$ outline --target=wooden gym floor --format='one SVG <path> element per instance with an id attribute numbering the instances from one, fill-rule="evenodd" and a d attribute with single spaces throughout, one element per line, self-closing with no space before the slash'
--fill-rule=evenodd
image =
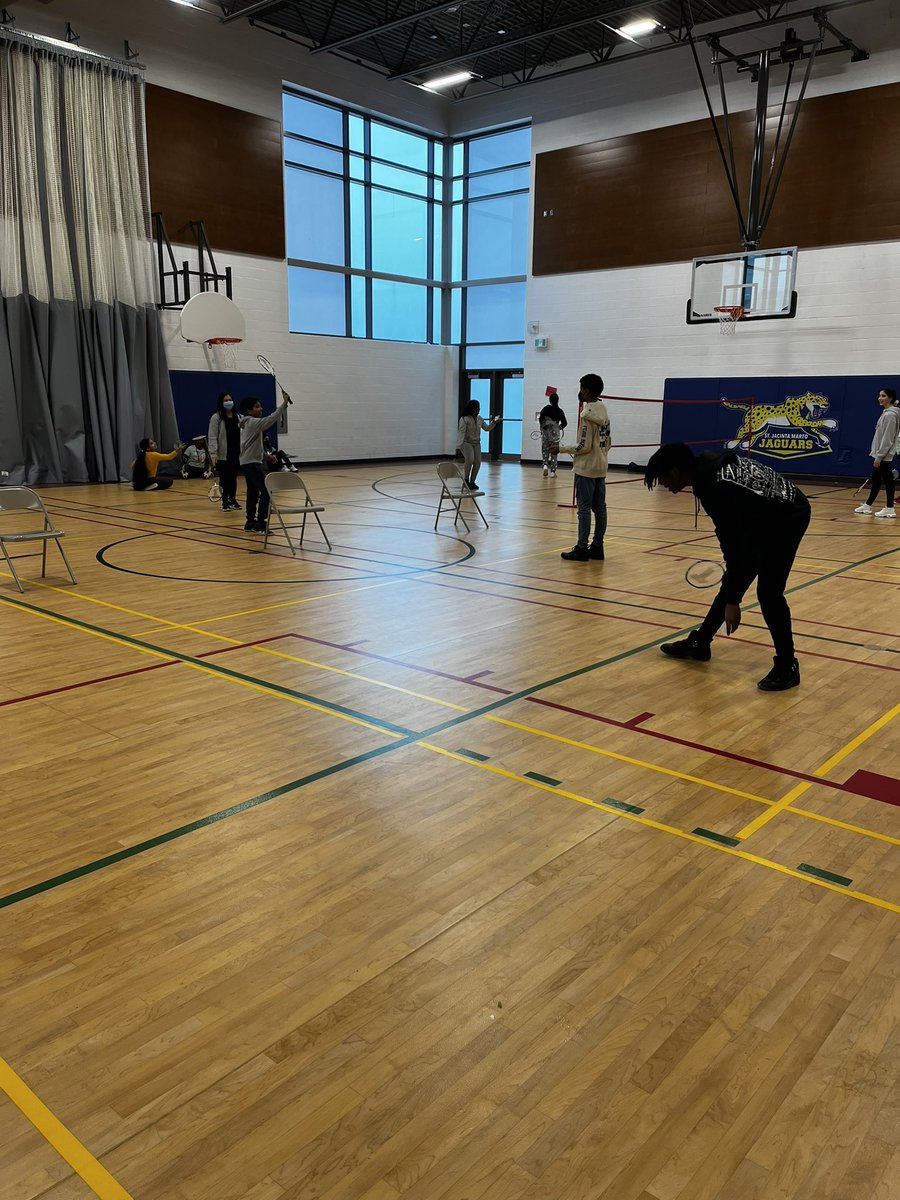
<path id="1" fill-rule="evenodd" d="M 756 610 L 705 666 L 666 661 L 657 646 L 692 626 L 710 598 L 683 582 L 688 561 L 718 555 L 707 519 L 695 531 L 691 497 L 648 492 L 625 473 L 610 476 L 607 562 L 562 563 L 558 552 L 574 543 L 569 480 L 512 465 L 485 467 L 487 530 L 432 532 L 437 477 L 432 463 L 309 470 L 335 552 L 312 536 L 302 556 L 271 552 L 208 501 L 203 480 L 144 496 L 118 486 L 45 489 L 80 581 L 74 588 L 57 572 L 20 595 L 0 578 L 4 845 L 0 932 L 4 970 L 0 1084 L 0 1200 L 102 1196 L 158 1200 L 893 1200 L 900 1192 L 897 993 L 900 863 L 897 850 L 900 528 L 854 515 L 852 489 L 812 487 L 814 518 L 790 585 L 804 685 L 779 696 L 756 691 L 772 652 Z"/>

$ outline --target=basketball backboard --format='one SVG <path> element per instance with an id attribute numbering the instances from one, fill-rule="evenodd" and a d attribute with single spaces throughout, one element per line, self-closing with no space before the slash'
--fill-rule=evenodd
<path id="1" fill-rule="evenodd" d="M 798 249 L 791 247 L 697 258 L 693 260 L 691 294 L 687 307 L 687 323 L 718 322 L 715 307 L 742 305 L 745 311 L 744 320 L 782 318 L 795 316 L 797 296 L 794 290 Z"/>
<path id="2" fill-rule="evenodd" d="M 198 294 L 187 301 L 181 312 L 181 332 L 185 340 L 193 342 L 208 342 L 212 339 L 226 339 L 230 341 L 243 341 L 245 336 L 245 323 L 243 315 L 237 305 L 225 295 L 210 290 Z"/>

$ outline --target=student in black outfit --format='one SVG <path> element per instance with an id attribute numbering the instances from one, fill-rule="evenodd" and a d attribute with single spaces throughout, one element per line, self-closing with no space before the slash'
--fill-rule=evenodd
<path id="1" fill-rule="evenodd" d="M 548 402 L 540 412 L 538 420 L 541 434 L 543 476 L 550 474 L 555 478 L 557 471 L 557 460 L 561 431 L 567 427 L 567 419 L 559 404 L 559 393 L 553 392 L 550 396 Z"/>
<path id="2" fill-rule="evenodd" d="M 700 627 L 683 640 L 661 645 L 661 651 L 669 657 L 709 661 L 711 642 L 724 621 L 728 635 L 741 626 L 741 600 L 755 578 L 760 609 L 773 640 L 775 651 L 774 668 L 757 685 L 763 691 L 782 691 L 799 685 L 800 674 L 793 643 L 790 611 L 784 592 L 797 549 L 810 521 L 810 505 L 805 495 L 785 478 L 767 466 L 731 451 L 695 456 L 687 445 L 679 443 L 663 445 L 650 459 L 645 471 L 645 485 L 651 489 L 659 482 L 674 494 L 690 486 L 697 502 L 712 519 L 725 562 L 725 572 L 720 589 Z"/>
<path id="3" fill-rule="evenodd" d="M 221 493 L 222 509 L 226 512 L 241 509 L 236 499 L 237 478 L 239 467 L 240 445 L 240 420 L 231 394 L 226 392 L 219 395 L 216 410 L 211 417 L 207 437 L 207 445 L 213 464 L 217 469 Z"/>

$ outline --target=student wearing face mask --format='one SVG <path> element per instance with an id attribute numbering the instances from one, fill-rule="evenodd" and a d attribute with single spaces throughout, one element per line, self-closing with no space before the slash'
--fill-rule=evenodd
<path id="1" fill-rule="evenodd" d="M 226 392 L 219 396 L 216 410 L 211 417 L 207 437 L 207 444 L 213 465 L 217 468 L 221 492 L 222 508 L 225 512 L 241 509 L 236 499 L 237 476 L 239 468 L 240 442 L 240 428 L 239 417 L 231 394 Z"/>

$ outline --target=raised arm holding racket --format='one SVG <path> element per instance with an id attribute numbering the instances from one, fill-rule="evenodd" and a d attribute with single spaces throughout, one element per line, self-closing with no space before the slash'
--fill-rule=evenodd
<path id="1" fill-rule="evenodd" d="M 800 684 L 799 665 L 794 653 L 790 610 L 784 595 L 787 581 L 800 542 L 810 521 L 810 503 L 798 488 L 771 468 L 733 451 L 695 456 L 687 445 L 679 443 L 663 445 L 650 459 L 645 472 L 645 483 L 650 490 L 659 482 L 674 495 L 688 487 L 713 522 L 724 560 L 724 571 L 715 563 L 695 563 L 688 571 L 687 580 L 695 586 L 711 586 L 694 580 L 720 572 L 721 585 L 702 624 L 685 639 L 660 646 L 667 657 L 705 662 L 711 658 L 711 642 L 723 623 L 729 636 L 741 625 L 741 600 L 755 578 L 759 605 L 775 646 L 774 668 L 757 684 L 761 691 L 782 691 Z"/>
<path id="2" fill-rule="evenodd" d="M 264 355 L 257 355 L 257 359 L 262 368 L 274 378 L 277 386 L 280 388 L 283 399 L 286 404 L 291 405 L 292 401 L 290 396 L 278 381 L 276 371 L 271 362 Z"/>

